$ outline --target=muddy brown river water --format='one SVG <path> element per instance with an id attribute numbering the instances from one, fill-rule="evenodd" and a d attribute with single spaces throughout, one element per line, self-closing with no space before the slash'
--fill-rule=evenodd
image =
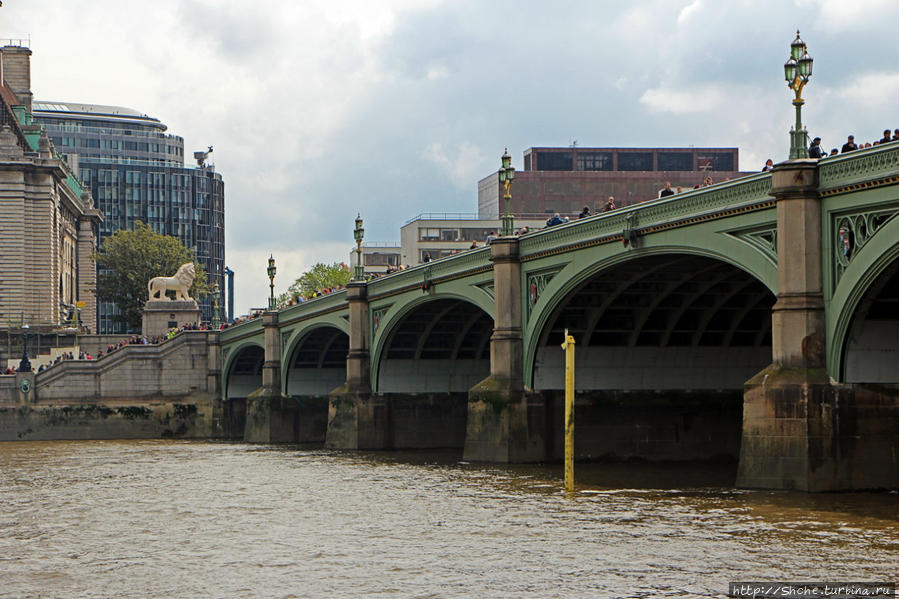
<path id="1" fill-rule="evenodd" d="M 174 441 L 0 443 L 0 596 L 4 598 L 202 598 L 379 597 L 390 598 L 525 597 L 725 597 L 729 580 L 851 581 L 895 580 L 899 571 L 899 495 L 892 493 L 807 495 L 793 493 L 733 490 L 731 466 L 618 464 L 577 466 L 578 489 L 572 497 L 561 493 L 561 466 L 508 466 L 464 464 L 458 454 L 340 453 L 300 448 Z"/>

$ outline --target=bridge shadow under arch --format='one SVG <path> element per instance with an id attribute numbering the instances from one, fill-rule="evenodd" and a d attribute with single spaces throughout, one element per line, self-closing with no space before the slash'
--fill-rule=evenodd
<path id="1" fill-rule="evenodd" d="M 346 379 L 346 361 L 350 337 L 344 331 L 332 326 L 320 326 L 310 330 L 293 346 L 291 354 L 285 363 L 287 368 L 284 393 L 290 396 L 324 396 L 344 383 Z"/>
<path id="2" fill-rule="evenodd" d="M 842 342 L 842 366 L 841 381 L 848 383 L 899 383 L 899 258 L 895 258 L 871 283 L 854 306 L 847 333 Z"/>
<path id="3" fill-rule="evenodd" d="M 771 362 L 771 309 L 776 298 L 765 285 L 746 272 L 727 263 L 707 257 L 683 254 L 650 256 L 621 263 L 596 273 L 558 303 L 540 334 L 533 368 L 535 389 L 560 389 L 564 387 L 563 356 L 560 349 L 565 329 L 575 338 L 577 351 L 577 388 L 581 390 L 601 389 L 735 389 Z"/>
<path id="4" fill-rule="evenodd" d="M 490 338 L 493 328 L 493 318 L 477 305 L 460 299 L 441 298 L 418 304 L 403 316 L 388 333 L 377 360 L 377 391 L 383 393 L 464 393 L 490 373 Z"/>
<path id="5" fill-rule="evenodd" d="M 261 346 L 254 344 L 247 344 L 237 350 L 226 366 L 224 377 L 224 385 L 223 426 L 226 436 L 230 438 L 243 438 L 246 421 L 246 413 L 247 397 L 262 386 L 262 370 L 265 359 L 264 350 Z"/>
<path id="6" fill-rule="evenodd" d="M 740 449 L 744 382 L 771 363 L 771 310 L 776 298 L 768 287 L 744 270 L 722 260 L 694 254 L 655 254 L 621 262 L 591 275 L 558 301 L 540 333 L 533 359 L 533 388 L 547 396 L 551 431 L 561 430 L 561 391 L 564 387 L 564 353 L 560 347 L 566 328 L 576 341 L 576 364 L 577 418 L 576 453 L 580 456 L 670 460 L 723 459 L 735 465 Z M 550 445 L 550 456 L 561 456 L 561 436 L 553 433 Z"/>

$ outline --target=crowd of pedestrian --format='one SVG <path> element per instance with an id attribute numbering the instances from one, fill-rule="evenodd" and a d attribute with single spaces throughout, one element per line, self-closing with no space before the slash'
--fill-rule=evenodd
<path id="1" fill-rule="evenodd" d="M 808 149 L 808 157 L 814 159 L 821 159 L 829 156 L 833 156 L 897 141 L 899 141 L 899 127 L 891 132 L 888 128 L 883 131 L 883 137 L 876 141 L 871 142 L 857 143 L 854 135 L 848 135 L 847 140 L 839 149 L 835 147 L 827 152 L 822 145 L 822 138 L 816 136 L 812 141 Z M 769 158 L 763 167 L 762 172 L 772 171 L 774 166 L 773 160 Z"/>

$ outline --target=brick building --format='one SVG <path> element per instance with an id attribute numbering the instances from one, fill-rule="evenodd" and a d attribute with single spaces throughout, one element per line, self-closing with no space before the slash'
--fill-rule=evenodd
<path id="1" fill-rule="evenodd" d="M 667 180 L 674 188 L 692 189 L 710 175 L 715 183 L 749 174 L 738 171 L 738 148 L 598 148 L 574 147 L 565 148 L 533 147 L 524 151 L 524 170 L 516 172 L 513 186 L 511 208 L 513 214 L 550 214 L 577 215 L 585 205 L 593 211 L 600 210 L 610 196 L 614 196 L 618 207 L 656 198 Z M 502 190 L 495 172 L 478 182 L 478 213 L 480 218 L 498 218 L 503 211 Z"/>

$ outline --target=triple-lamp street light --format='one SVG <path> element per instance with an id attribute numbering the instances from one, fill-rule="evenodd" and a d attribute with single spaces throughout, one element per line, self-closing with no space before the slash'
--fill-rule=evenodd
<path id="1" fill-rule="evenodd" d="M 357 245 L 356 252 L 356 264 L 354 268 L 353 281 L 360 281 L 364 280 L 364 268 L 362 262 L 362 242 L 364 235 L 363 220 L 360 213 L 357 213 L 353 235 Z"/>
<path id="2" fill-rule="evenodd" d="M 275 261 L 272 254 L 268 260 L 268 264 L 267 273 L 270 280 L 270 287 L 269 310 L 275 310 L 274 285 L 274 279 L 276 274 L 276 270 Z"/>
<path id="3" fill-rule="evenodd" d="M 802 96 L 802 90 L 812 75 L 813 58 L 808 54 L 806 44 L 800 39 L 798 29 L 797 36 L 791 45 L 789 60 L 784 64 L 785 78 L 789 86 L 795 93 L 794 105 L 796 113 L 796 120 L 795 127 L 791 129 L 790 159 L 808 158 L 808 138 L 806 129 L 802 128 L 801 117 L 801 107 L 804 103 Z"/>
<path id="4" fill-rule="evenodd" d="M 510 236 L 514 234 L 514 221 L 511 212 L 511 185 L 514 178 L 515 169 L 511 165 L 511 157 L 508 153 L 507 147 L 501 159 L 502 168 L 498 171 L 499 181 L 504 187 L 504 213 L 501 220 L 501 234 L 504 236 Z"/>

